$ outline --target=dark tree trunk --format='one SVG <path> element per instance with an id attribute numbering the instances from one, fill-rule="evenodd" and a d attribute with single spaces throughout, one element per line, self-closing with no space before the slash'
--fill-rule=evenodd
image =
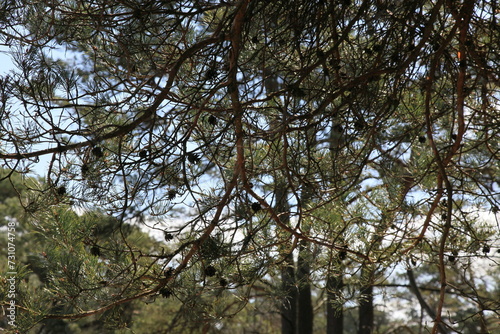
<path id="1" fill-rule="evenodd" d="M 298 294 L 296 286 L 295 269 L 295 263 L 291 249 L 286 249 L 286 247 L 280 252 L 284 258 L 281 273 L 282 285 L 282 289 L 284 296 L 280 306 L 281 320 L 281 334 L 298 334 L 297 329 L 297 303 Z M 281 180 L 277 180 L 275 192 L 276 196 L 276 204 L 275 209 L 280 215 L 280 219 L 284 224 L 288 224 L 289 218 L 288 214 L 290 207 L 287 198 L 287 191 L 285 183 Z"/>
<path id="2" fill-rule="evenodd" d="M 280 304 L 281 324 L 281 334 L 298 334 L 297 329 L 297 303 L 298 294 L 296 286 L 295 269 L 295 264 L 291 250 L 283 250 L 282 255 L 286 256 L 285 257 L 281 271 L 282 286 L 281 286 L 284 296 Z M 286 183 L 278 176 L 275 180 L 275 189 L 276 199 L 275 210 L 281 214 L 280 218 L 283 223 L 287 224 L 289 220 L 288 214 L 290 207 L 287 198 L 287 190 Z M 263 70 L 264 86 L 267 94 L 271 94 L 279 89 L 279 85 L 276 73 L 272 69 L 264 66 Z M 279 127 L 279 124 L 273 124 L 273 127 Z"/>
<path id="3" fill-rule="evenodd" d="M 341 275 L 337 277 L 330 275 L 327 281 L 327 329 L 326 334 L 343 334 L 343 309 L 339 307 L 337 301 L 338 297 L 338 293 L 343 287 L 343 280 Z"/>
<path id="4" fill-rule="evenodd" d="M 359 300 L 359 323 L 358 334 L 372 334 L 373 332 L 374 313 L 373 298 L 373 287 L 370 283 L 371 279 L 366 286 L 362 287 L 361 291 L 361 296 Z"/>
<path id="5" fill-rule="evenodd" d="M 308 245 L 303 239 L 299 246 L 299 254 L 297 268 L 297 280 L 299 284 L 298 297 L 298 333 L 303 334 L 309 334 L 313 333 L 313 310 L 311 294 L 311 287 L 309 282 L 310 268 L 310 253 Z"/>
<path id="6" fill-rule="evenodd" d="M 313 320 L 314 314 L 311 293 L 310 276 L 312 256 L 309 243 L 305 240 L 301 240 L 299 244 L 299 251 L 297 265 L 298 299 L 298 332 L 301 334 L 313 334 Z M 308 182 L 304 187 L 302 191 L 299 204 L 302 208 L 306 208 L 309 203 L 314 199 L 314 186 Z M 307 141 L 305 145 L 307 150 L 313 149 L 317 144 L 315 133 L 309 130 L 307 134 Z M 308 234 L 311 227 L 307 222 L 301 226 L 303 233 Z"/>
<path id="7" fill-rule="evenodd" d="M 281 334 L 297 334 L 296 322 L 297 318 L 297 292 L 295 284 L 295 280 L 294 265 L 293 255 L 290 253 L 287 257 L 284 264 L 281 275 L 282 275 L 282 288 L 286 295 L 282 301 L 280 310 L 281 316 Z"/>

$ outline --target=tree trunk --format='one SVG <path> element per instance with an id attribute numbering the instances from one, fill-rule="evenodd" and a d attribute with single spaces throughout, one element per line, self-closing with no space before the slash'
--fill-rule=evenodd
<path id="1" fill-rule="evenodd" d="M 371 280 L 367 281 L 367 285 L 361 288 L 361 295 L 359 301 L 359 323 L 358 334 L 372 334 L 373 332 L 374 313 L 373 298 L 373 286 L 370 284 Z"/>
<path id="2" fill-rule="evenodd" d="M 280 309 L 281 317 L 281 334 L 297 334 L 297 328 L 296 324 L 297 318 L 297 291 L 295 285 L 295 279 L 293 254 L 291 253 L 287 256 L 284 267 L 282 269 L 282 288 L 286 295 L 283 299 Z"/>
<path id="3" fill-rule="evenodd" d="M 299 246 L 299 252 L 297 268 L 297 280 L 299 285 L 298 294 L 298 333 L 303 334 L 309 334 L 313 333 L 313 310 L 311 294 L 311 287 L 309 282 L 310 268 L 310 254 L 308 245 L 306 241 L 302 240 Z"/>
<path id="4" fill-rule="evenodd" d="M 297 329 L 297 303 L 298 294 L 296 286 L 295 269 L 295 263 L 292 250 L 285 247 L 280 252 L 284 257 L 283 266 L 281 270 L 282 288 L 284 295 L 280 308 L 281 318 L 281 334 L 298 334 Z M 276 200 L 275 210 L 280 214 L 280 218 L 286 225 L 290 219 L 288 214 L 290 207 L 287 198 L 287 191 L 285 181 L 277 179 L 275 188 Z"/>
<path id="5" fill-rule="evenodd" d="M 327 280 L 327 329 L 326 334 L 343 334 L 343 309 L 338 306 L 338 302 L 336 302 L 338 298 L 338 293 L 343 287 L 343 280 L 341 275 L 337 277 L 330 275 Z"/>
<path id="6" fill-rule="evenodd" d="M 309 242 L 305 240 L 301 240 L 299 244 L 299 250 L 297 266 L 298 298 L 298 332 L 301 334 L 313 334 L 313 320 L 314 314 L 311 293 L 310 276 L 312 256 Z M 307 183 L 304 187 L 301 195 L 299 204 L 304 210 L 308 205 L 313 200 L 314 192 L 313 184 Z M 305 144 L 307 150 L 310 150 L 318 145 L 315 134 L 312 130 L 308 130 L 307 135 L 307 140 Z M 302 232 L 308 234 L 311 227 L 306 219 L 301 224 Z"/>

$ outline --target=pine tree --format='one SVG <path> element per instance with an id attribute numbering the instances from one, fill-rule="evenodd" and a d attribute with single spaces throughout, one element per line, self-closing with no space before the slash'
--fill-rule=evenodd
<path id="1" fill-rule="evenodd" d="M 498 227 L 480 220 L 486 211 L 498 214 L 499 138 L 497 5 L 495 1 L 319 1 L 117 1 L 8 1 L 2 5 L 0 41 L 9 47 L 16 69 L 0 78 L 0 157 L 15 191 L 6 190 L 5 197 L 19 196 L 25 212 L 26 231 L 36 231 L 44 249 L 27 261 L 46 289 L 30 294 L 27 286 L 19 300 L 19 320 L 27 329 L 39 322 L 91 318 L 103 315 L 110 327 L 133 327 L 134 313 L 125 305 L 138 305 L 145 300 L 168 306 L 175 313 L 157 330 L 207 332 L 223 328 L 238 329 L 230 319 L 239 313 L 246 323 L 260 312 L 253 305 L 266 305 L 267 320 L 252 324 L 256 330 L 289 333 L 318 331 L 339 332 L 356 327 L 360 334 L 390 329 L 376 302 L 393 291 L 386 283 L 390 276 L 415 261 L 437 280 L 436 293 L 422 297 L 425 286 L 416 279 L 405 285 L 432 319 L 428 332 L 460 331 L 474 314 L 481 320 L 480 331 L 494 330 L 490 313 L 498 312 L 494 302 L 485 299 L 464 275 L 472 275 L 473 259 L 495 262 L 500 245 Z M 36 170 L 44 179 L 19 183 L 16 174 L 30 175 Z M 458 303 L 468 305 L 451 320 L 444 315 Z M 462 301 L 449 292 L 452 286 L 461 290 Z M 38 160 L 49 161 L 44 172 L 39 172 Z M 146 237 L 144 229 L 159 238 Z M 356 305 L 356 313 L 345 305 Z"/>

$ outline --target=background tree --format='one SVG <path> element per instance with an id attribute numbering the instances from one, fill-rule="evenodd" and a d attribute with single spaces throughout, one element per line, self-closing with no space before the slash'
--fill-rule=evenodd
<path id="1" fill-rule="evenodd" d="M 84 319 L 104 314 L 109 325 L 131 327 L 136 320 L 128 306 L 153 301 L 176 311 L 156 329 L 173 332 L 245 331 L 229 318 L 249 321 L 263 304 L 269 316 L 254 326 L 257 332 L 276 332 L 280 324 L 282 333 L 324 331 L 338 333 L 356 326 L 358 333 L 397 331 L 401 325 L 380 311 L 388 296 L 407 296 L 410 292 L 425 312 L 412 326 L 434 332 L 494 331 L 493 316 L 498 313 L 498 301 L 484 296 L 497 290 L 497 286 L 477 285 L 472 258 L 487 265 L 496 263 L 500 246 L 498 225 L 486 220 L 485 212 L 498 213 L 499 142 L 497 5 L 495 1 L 299 1 L 115 1 L 71 1 L 54 2 L 9 1 L 2 5 L 0 41 L 9 46 L 17 69 L 1 78 L 1 158 L 5 169 L 28 175 L 37 169 L 39 159 L 49 160 L 43 178 L 21 201 L 26 213 L 27 228 L 38 232 L 46 254 L 32 270 L 46 271 L 48 287 L 18 299 L 22 329 L 50 319 Z M 438 282 L 427 282 L 414 273 L 420 269 Z M 144 236 L 145 230 L 158 239 Z"/>

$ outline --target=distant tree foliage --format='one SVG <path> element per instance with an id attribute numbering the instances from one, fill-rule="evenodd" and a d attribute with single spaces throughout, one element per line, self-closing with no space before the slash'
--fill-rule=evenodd
<path id="1" fill-rule="evenodd" d="M 1 219 L 18 223 L 19 239 L 38 246 L 17 243 L 19 269 L 17 307 L 19 332 L 49 333 L 126 332 L 127 328 L 139 333 L 344 333 L 491 333 L 499 330 L 500 195 L 500 10 L 496 0 L 391 0 L 237 0 L 233 1 L 119 0 L 7 0 L 0 5 L 0 42 L 16 67 L 0 77 L 0 206 L 16 203 Z M 406 321 L 397 318 L 395 309 L 406 315 Z M 2 291 L 2 306 L 10 302 Z"/>

